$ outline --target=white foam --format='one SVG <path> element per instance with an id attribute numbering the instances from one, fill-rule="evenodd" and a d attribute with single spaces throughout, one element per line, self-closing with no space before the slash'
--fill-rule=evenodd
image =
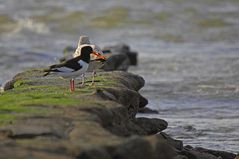
<path id="1" fill-rule="evenodd" d="M 36 22 L 36 21 L 30 18 L 21 18 L 17 19 L 18 21 L 18 25 L 16 29 L 15 28 L 14 32 L 19 32 L 25 29 L 26 30 L 27 30 L 41 34 L 47 34 L 51 31 L 50 30 L 47 26 L 46 24 L 40 22 Z"/>

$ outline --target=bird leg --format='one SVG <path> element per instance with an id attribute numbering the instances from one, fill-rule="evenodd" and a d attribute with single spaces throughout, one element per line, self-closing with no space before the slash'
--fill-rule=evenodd
<path id="1" fill-rule="evenodd" d="M 72 79 L 70 79 L 70 92 L 72 92 Z"/>
<path id="2" fill-rule="evenodd" d="M 74 92 L 75 88 L 74 79 L 70 79 L 70 92 Z"/>
<path id="3" fill-rule="evenodd" d="M 96 72 L 97 71 L 93 70 L 92 74 L 93 78 L 92 76 L 92 81 L 90 85 L 91 86 L 95 84 L 95 82 L 94 84 Z"/>
<path id="4" fill-rule="evenodd" d="M 83 87 L 85 82 L 85 74 L 82 74 L 82 82 L 80 86 Z"/>

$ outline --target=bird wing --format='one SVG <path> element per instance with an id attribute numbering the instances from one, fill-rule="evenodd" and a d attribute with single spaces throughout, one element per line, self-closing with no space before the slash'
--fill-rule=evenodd
<path id="1" fill-rule="evenodd" d="M 77 62 L 79 61 L 75 58 L 68 60 L 62 63 L 53 65 L 50 66 L 50 70 L 58 69 L 63 68 L 72 69 L 70 70 L 75 71 L 80 69 L 83 67 Z"/>
<path id="2" fill-rule="evenodd" d="M 47 72 L 42 76 L 46 76 L 48 75 L 52 72 L 66 72 L 64 73 L 68 72 L 68 73 L 76 71 L 82 68 L 83 66 L 79 63 L 78 62 L 81 57 L 79 56 L 75 58 L 73 58 L 71 59 L 59 64 L 55 64 L 50 66 L 49 69 L 44 70 L 44 72 Z"/>
<path id="3" fill-rule="evenodd" d="M 82 65 L 79 64 L 78 61 L 74 60 L 70 61 L 71 60 L 67 61 L 66 61 L 64 65 L 64 67 L 66 67 L 74 70 L 75 71 L 76 71 L 82 68 Z"/>

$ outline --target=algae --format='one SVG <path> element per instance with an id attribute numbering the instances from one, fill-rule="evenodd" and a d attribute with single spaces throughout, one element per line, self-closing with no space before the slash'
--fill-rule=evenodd
<path id="1" fill-rule="evenodd" d="M 16 28 L 17 23 L 16 21 L 7 15 L 3 14 L 0 14 L 0 25 L 1 23 L 0 28 L 0 34 L 6 32 L 8 32 L 14 30 L 15 26 Z"/>
<path id="2" fill-rule="evenodd" d="M 17 74 L 14 78 L 12 82 L 13 88 L 4 92 L 0 93 L 0 126 L 15 122 L 24 117 L 31 115 L 42 115 L 44 116 L 52 114 L 61 114 L 63 109 L 71 108 L 76 107 L 85 108 L 100 107 L 108 107 L 109 104 L 108 101 L 102 100 L 97 99 L 99 98 L 92 97 L 96 90 L 103 88 L 120 87 L 124 86 L 119 86 L 118 79 L 108 73 L 98 73 L 95 77 L 95 85 L 90 85 L 92 78 L 91 74 L 86 75 L 85 83 L 85 87 L 80 87 L 81 81 L 77 79 L 75 81 L 75 91 L 70 93 L 69 88 L 69 81 L 65 79 L 60 78 L 57 76 L 52 75 L 45 77 L 43 77 L 44 72 L 42 70 L 44 69 L 33 69 Z"/>
<path id="3" fill-rule="evenodd" d="M 210 19 L 205 19 L 199 20 L 197 24 L 201 27 L 208 28 L 215 28 L 224 27 L 230 24 L 221 19 L 217 18 L 208 18 Z"/>
<path id="4" fill-rule="evenodd" d="M 175 35 L 170 33 L 166 33 L 164 34 L 163 34 L 159 36 L 160 38 L 161 39 L 168 42 L 175 42 L 176 43 L 183 42 L 183 38 L 179 35 Z"/>
<path id="5" fill-rule="evenodd" d="M 85 106 L 90 107 L 88 106 L 102 105 L 101 101 L 91 100 L 86 99 L 87 94 L 93 94 L 96 88 L 105 88 L 114 86 L 115 82 L 110 79 L 109 76 L 97 75 L 95 78 L 95 85 L 91 86 L 87 84 L 91 82 L 91 76 L 86 78 L 86 86 L 78 88 L 78 80 L 76 80 L 76 89 L 74 92 L 70 92 L 68 86 L 68 80 L 61 79 L 57 77 L 47 77 L 43 78 L 41 75 L 42 73 L 41 69 L 38 70 L 29 70 L 23 73 L 18 74 L 15 78 L 15 82 L 13 84 L 13 89 L 1 93 L 0 98 L 0 126 L 7 122 L 15 120 L 16 113 L 34 114 L 35 113 L 39 114 L 60 113 L 54 109 L 44 109 L 38 106 L 63 106 L 65 107 L 70 106 L 76 106 L 80 105 L 83 107 Z M 8 114 L 4 114 L 1 112 L 8 112 Z"/>
<path id="6" fill-rule="evenodd" d="M 168 12 L 158 12 L 160 13 L 155 13 L 154 15 L 154 19 L 158 20 L 159 21 L 164 21 L 168 19 L 172 16 L 172 14 Z"/>
<path id="7" fill-rule="evenodd" d="M 84 12 L 80 11 L 76 11 L 68 13 L 63 14 L 57 10 L 57 11 L 54 12 L 46 15 L 37 16 L 33 16 L 32 19 L 37 21 L 40 22 L 47 23 L 49 26 L 51 23 L 54 24 L 53 28 L 59 30 L 57 31 L 65 32 L 69 32 L 69 33 L 77 31 L 80 28 L 78 28 L 82 23 L 84 15 L 85 15 Z"/>
<path id="8" fill-rule="evenodd" d="M 3 126 L 7 124 L 11 123 L 15 120 L 15 116 L 12 114 L 6 113 L 2 113 L 0 110 L 0 126 Z"/>
<path id="9" fill-rule="evenodd" d="M 125 22 L 126 24 L 129 18 L 129 9 L 125 7 L 122 7 L 118 6 L 120 7 L 115 7 L 108 9 L 104 11 L 103 10 L 103 14 L 99 16 L 93 17 L 89 23 L 89 25 L 93 27 L 106 28 L 110 28 L 122 26 Z"/>

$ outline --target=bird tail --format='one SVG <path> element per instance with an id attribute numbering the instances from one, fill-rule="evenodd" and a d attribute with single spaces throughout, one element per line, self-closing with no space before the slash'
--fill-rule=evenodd
<path id="1" fill-rule="evenodd" d="M 46 76 L 49 75 L 53 70 L 53 72 L 57 70 L 54 69 L 58 67 L 58 65 L 53 65 L 49 66 L 49 68 L 42 71 L 47 72 L 42 76 Z"/>
<path id="2" fill-rule="evenodd" d="M 42 76 L 46 76 L 49 75 L 51 71 L 49 70 L 44 70 L 45 74 Z"/>
<path id="3" fill-rule="evenodd" d="M 43 72 L 46 72 L 42 75 L 45 76 L 46 76 L 50 74 L 51 72 L 51 68 L 50 67 L 48 68 L 43 70 Z"/>

